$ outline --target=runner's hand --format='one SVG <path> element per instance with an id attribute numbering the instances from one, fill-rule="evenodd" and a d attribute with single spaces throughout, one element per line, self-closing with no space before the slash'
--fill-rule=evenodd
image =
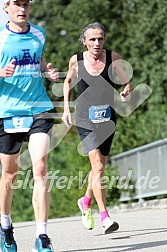
<path id="1" fill-rule="evenodd" d="M 0 72 L 0 76 L 4 78 L 11 77 L 12 77 L 15 71 L 16 65 L 15 64 L 16 60 L 14 59 L 13 59 L 4 67 L 6 68 L 1 69 Z"/>
<path id="2" fill-rule="evenodd" d="M 63 121 L 68 128 L 70 128 L 72 125 L 72 120 L 70 110 L 69 109 L 65 111 L 64 112 L 62 118 Z"/>
<path id="3" fill-rule="evenodd" d="M 122 102 L 126 102 L 130 100 L 131 98 L 131 92 L 127 90 L 125 90 L 120 93 L 120 97 Z"/>
<path id="4" fill-rule="evenodd" d="M 52 65 L 53 64 L 49 63 L 48 62 L 45 74 L 45 76 L 49 79 L 54 82 L 57 82 L 59 78 L 59 74 L 57 69 L 52 67 Z"/>

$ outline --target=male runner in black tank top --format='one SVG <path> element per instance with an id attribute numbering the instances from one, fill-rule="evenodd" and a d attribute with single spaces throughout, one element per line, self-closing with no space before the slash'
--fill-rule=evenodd
<path id="1" fill-rule="evenodd" d="M 110 79 L 108 75 L 108 70 L 112 63 L 111 58 L 111 51 L 106 51 L 106 61 L 103 69 L 99 75 L 95 76 L 90 75 L 85 68 L 84 63 L 83 53 L 77 54 L 78 72 L 78 78 L 79 80 L 77 84 L 78 91 L 78 95 L 76 111 L 76 125 L 79 133 L 81 137 L 84 149 L 84 153 L 87 154 L 94 149 L 99 149 L 102 155 L 108 156 L 110 149 L 112 140 L 114 135 L 115 127 L 115 121 L 114 98 L 114 83 Z M 90 116 L 92 107 L 95 111 L 95 117 L 91 120 Z M 109 114 L 106 118 L 102 116 L 105 112 L 106 106 Z"/>
<path id="2" fill-rule="evenodd" d="M 114 85 L 112 75 L 113 74 L 112 63 L 120 58 L 118 54 L 114 52 L 108 51 L 103 48 L 105 41 L 106 33 L 104 28 L 101 24 L 96 22 L 85 27 L 80 38 L 81 42 L 87 49 L 85 52 L 72 56 L 69 62 L 69 70 L 64 83 L 64 111 L 62 119 L 67 126 L 68 127 L 72 125 L 72 120 L 70 112 L 70 104 L 69 104 L 72 86 L 74 78 L 77 76 L 78 80 L 77 86 L 78 96 L 76 107 L 76 125 L 82 141 L 82 145 L 84 150 L 84 154 L 88 154 L 91 165 L 91 170 L 88 181 L 88 186 L 84 197 L 78 200 L 78 205 L 82 213 L 82 223 L 86 229 L 92 229 L 94 226 L 94 220 L 91 211 L 91 201 L 94 194 L 94 196 L 99 208 L 104 235 L 110 233 L 118 229 L 119 227 L 118 223 L 111 220 L 106 207 L 106 200 L 105 191 L 102 187 L 102 178 L 104 174 L 105 165 L 109 154 L 115 130 L 115 125 L 114 94 Z M 116 64 L 114 69 L 120 78 L 122 83 L 126 83 L 123 90 L 120 94 L 120 98 L 123 102 L 129 99 L 131 89 L 130 84 L 126 79 L 122 66 L 121 64 Z"/>

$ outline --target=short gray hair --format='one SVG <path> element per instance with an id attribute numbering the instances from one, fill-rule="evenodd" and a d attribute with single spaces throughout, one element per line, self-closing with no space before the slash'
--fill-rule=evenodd
<path id="1" fill-rule="evenodd" d="M 82 45 L 83 45 L 83 41 L 85 40 L 85 34 L 88 29 L 99 29 L 103 31 L 104 33 L 104 37 L 106 37 L 106 32 L 104 27 L 101 23 L 97 22 L 93 22 L 95 23 L 91 23 L 86 26 L 83 30 L 80 35 L 80 39 L 79 39 Z"/>

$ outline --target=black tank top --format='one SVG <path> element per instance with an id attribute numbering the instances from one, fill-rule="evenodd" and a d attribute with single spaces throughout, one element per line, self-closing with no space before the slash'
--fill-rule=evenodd
<path id="1" fill-rule="evenodd" d="M 115 121 L 114 99 L 114 83 L 111 81 L 112 77 L 112 66 L 111 51 L 107 50 L 106 51 L 106 63 L 104 68 L 101 73 L 97 76 L 93 76 L 88 73 L 84 65 L 83 54 L 83 52 L 77 54 L 78 68 L 78 74 L 77 91 L 78 99 L 77 97 L 76 116 L 76 120 L 82 121 L 82 119 L 88 119 L 89 115 L 88 116 L 89 107 L 93 105 L 94 106 L 109 104 L 111 107 L 112 112 L 111 115 L 111 120 Z"/>

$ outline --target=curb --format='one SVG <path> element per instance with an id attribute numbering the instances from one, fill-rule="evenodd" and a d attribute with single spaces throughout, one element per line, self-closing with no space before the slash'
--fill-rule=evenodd
<path id="1" fill-rule="evenodd" d="M 157 199 L 145 201 L 142 199 L 141 201 L 128 204 L 123 204 L 117 205 L 111 208 L 112 213 L 113 212 L 126 211 L 134 210 L 151 209 L 163 209 L 167 208 L 167 198 L 163 198 L 165 199 Z"/>

